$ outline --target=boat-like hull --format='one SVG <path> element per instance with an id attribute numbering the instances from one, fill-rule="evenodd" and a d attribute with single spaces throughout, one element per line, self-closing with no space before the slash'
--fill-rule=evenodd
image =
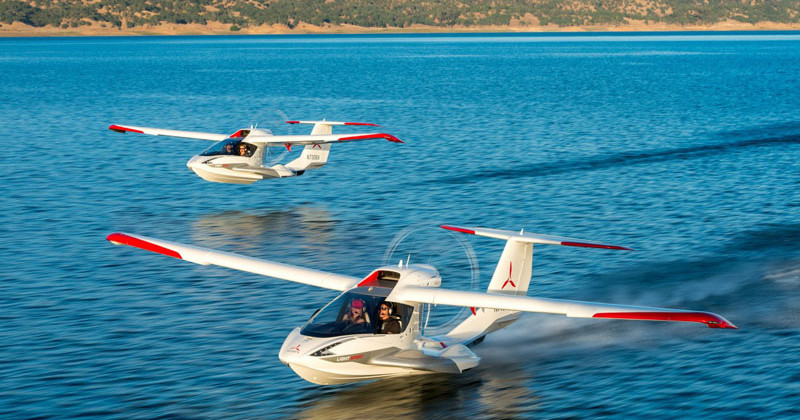
<path id="1" fill-rule="evenodd" d="M 431 343 L 431 349 L 425 346 L 419 347 L 422 341 L 415 340 L 413 345 L 403 334 L 393 335 L 365 334 L 324 338 L 304 336 L 300 332 L 300 328 L 296 328 L 287 338 L 280 351 L 280 359 L 304 379 L 315 384 L 329 385 L 434 373 L 460 373 L 479 364 L 480 359 L 462 344 L 443 348 L 437 343 Z"/>

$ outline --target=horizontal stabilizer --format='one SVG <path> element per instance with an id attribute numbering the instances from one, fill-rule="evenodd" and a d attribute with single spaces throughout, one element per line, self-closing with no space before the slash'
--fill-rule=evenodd
<path id="1" fill-rule="evenodd" d="M 368 123 L 352 122 L 345 122 L 327 121 L 323 120 L 319 121 L 305 120 L 292 120 L 290 121 L 286 121 L 286 123 L 293 124 L 321 124 L 333 126 L 334 125 L 339 125 L 362 126 L 370 126 L 381 127 L 377 124 Z"/>
<path id="2" fill-rule="evenodd" d="M 442 225 L 441 227 L 448 230 L 464 233 L 504 240 L 512 240 L 525 243 L 557 245 L 581 247 L 623 250 L 627 250 L 632 251 L 632 249 L 620 246 L 596 243 L 578 239 L 548 235 L 510 231 L 506 230 L 492 229 L 477 227 L 460 227 L 456 226 Z"/>
<path id="3" fill-rule="evenodd" d="M 404 143 L 403 141 L 388 133 L 377 133 L 355 134 L 349 134 L 297 135 L 264 136 L 262 137 L 248 137 L 247 142 L 255 144 L 263 144 L 269 146 L 277 146 L 288 147 L 288 145 L 308 145 L 345 142 L 369 140 L 374 139 L 383 139 L 397 143 Z"/>

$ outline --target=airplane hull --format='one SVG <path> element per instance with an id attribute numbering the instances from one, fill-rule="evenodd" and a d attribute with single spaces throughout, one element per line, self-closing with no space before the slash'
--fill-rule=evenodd
<path id="1" fill-rule="evenodd" d="M 250 176 L 243 176 L 237 173 L 236 175 L 231 175 L 214 171 L 201 169 L 193 166 L 192 170 L 200 177 L 205 180 L 212 182 L 232 184 L 252 184 L 263 179 L 261 176 L 254 177 Z"/>
<path id="2" fill-rule="evenodd" d="M 361 382 L 375 380 L 416 375 L 430 374 L 435 372 L 416 370 L 391 368 L 393 369 L 375 369 L 370 373 L 354 374 L 350 372 L 334 372 L 316 369 L 301 364 L 291 363 L 287 365 L 299 376 L 303 379 L 309 382 L 320 385 L 332 385 Z"/>
<path id="3" fill-rule="evenodd" d="M 251 184 L 265 178 L 261 175 L 256 173 L 237 171 L 221 167 L 210 166 L 199 162 L 194 158 L 187 163 L 188 167 L 200 177 L 205 180 L 212 182 L 234 184 Z"/>
<path id="4" fill-rule="evenodd" d="M 447 373 L 456 374 L 478 365 L 480 359 L 463 346 L 455 346 L 451 348 L 432 351 L 407 345 L 409 336 L 405 334 L 392 335 L 366 334 L 323 338 L 305 336 L 300 333 L 300 328 L 296 328 L 286 339 L 279 354 L 280 360 L 291 368 L 300 377 L 315 384 L 330 385 L 435 373 Z"/>

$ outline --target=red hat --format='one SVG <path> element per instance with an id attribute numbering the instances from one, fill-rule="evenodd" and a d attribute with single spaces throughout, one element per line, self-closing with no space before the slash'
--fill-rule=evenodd
<path id="1" fill-rule="evenodd" d="M 364 303 L 363 300 L 359 299 L 354 299 L 351 303 L 351 307 L 358 308 L 360 309 L 364 307 Z"/>

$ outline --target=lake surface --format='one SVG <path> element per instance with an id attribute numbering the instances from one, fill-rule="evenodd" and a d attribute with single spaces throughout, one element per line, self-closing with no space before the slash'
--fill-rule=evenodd
<path id="1" fill-rule="evenodd" d="M 797 418 L 800 410 L 800 33 L 709 34 L 275 36 L 0 39 L 0 139 L 8 153 L 0 168 L 0 257 L 0 417 L 189 418 L 519 418 L 655 417 L 660 418 Z M 485 289 L 503 246 L 502 241 L 459 235 L 435 228 L 441 223 L 556 234 L 632 247 L 636 252 L 537 246 L 530 294 L 547 297 L 716 311 L 741 329 L 715 330 L 696 324 L 573 319 L 532 313 L 473 348 L 484 359 L 480 367 L 457 377 L 443 375 L 323 388 L 303 381 L 276 358 L 284 337 L 336 293 L 214 267 L 199 266 L 106 242 L 105 235 L 119 230 L 361 277 L 383 262 L 405 259 L 439 266 L 447 288 Z M 240 186 L 203 182 L 184 163 L 210 144 L 202 141 L 115 133 L 106 129 L 111 123 L 226 133 L 254 124 L 284 135 L 308 132 L 308 127 L 283 124 L 286 119 L 325 119 L 377 123 L 407 144 L 379 141 L 334 145 L 328 166 L 299 177 Z"/>

